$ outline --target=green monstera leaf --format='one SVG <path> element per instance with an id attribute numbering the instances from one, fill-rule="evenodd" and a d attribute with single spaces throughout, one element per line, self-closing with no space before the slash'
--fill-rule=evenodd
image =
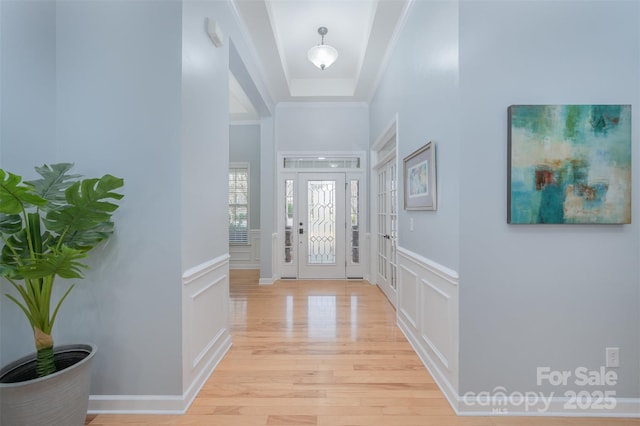
<path id="1" fill-rule="evenodd" d="M 69 162 L 35 167 L 40 179 L 23 182 L 21 177 L 0 169 L 0 274 L 14 287 L 18 294 L 6 294 L 25 314 L 34 331 L 34 340 L 38 353 L 36 370 L 41 377 L 57 370 L 53 361 L 53 340 L 51 333 L 60 307 L 73 288 L 72 283 L 56 302 L 52 300 L 54 282 L 57 277 L 65 279 L 81 279 L 87 266 L 82 262 L 88 251 L 113 233 L 112 215 L 119 206 L 114 202 L 124 197 L 117 190 L 125 185 L 123 179 L 108 175 L 98 178 L 81 179 L 80 175 L 69 173 L 72 166 Z"/>
<path id="2" fill-rule="evenodd" d="M 40 206 L 44 206 L 47 201 L 33 192 L 31 187 L 23 184 L 20 176 L 5 171 L 0 168 L 0 213 L 9 214 L 21 214 L 29 205 Z"/>
<path id="3" fill-rule="evenodd" d="M 42 178 L 24 183 L 30 185 L 39 196 L 49 202 L 40 208 L 46 212 L 66 204 L 65 190 L 81 177 L 81 175 L 68 173 L 73 166 L 71 163 L 58 163 L 60 164 L 46 165 L 34 168 Z"/>
<path id="4" fill-rule="evenodd" d="M 83 278 L 82 269 L 86 269 L 87 266 L 78 261 L 87 257 L 87 253 L 80 250 L 67 247 L 63 245 L 60 249 L 55 249 L 40 256 L 37 262 L 31 264 L 27 264 L 19 268 L 20 275 L 27 279 L 37 279 L 56 275 L 65 279 Z"/>
<path id="5" fill-rule="evenodd" d="M 69 186 L 65 192 L 67 202 L 66 206 L 49 212 L 46 217 L 45 225 L 49 230 L 62 234 L 62 242 L 69 247 L 85 250 L 89 250 L 103 240 L 109 237 L 113 232 L 113 223 L 110 219 L 113 213 L 119 206 L 109 201 L 122 199 L 122 195 L 114 191 L 123 186 L 123 180 L 110 175 L 106 175 L 99 179 L 87 179 Z"/>
<path id="6" fill-rule="evenodd" d="M 7 235 L 12 235 L 17 233 L 22 230 L 22 217 L 18 214 L 8 214 L 0 213 L 0 234 Z"/>
<path id="7" fill-rule="evenodd" d="M 47 229 L 58 233 L 90 230 L 109 221 L 113 212 L 117 209 L 118 205 L 106 200 L 120 200 L 123 195 L 113 191 L 123 186 L 123 180 L 110 175 L 106 175 L 101 178 L 88 179 L 72 184 L 65 192 L 66 199 L 68 204 L 47 214 L 45 222 Z"/>
<path id="8" fill-rule="evenodd" d="M 11 278 L 20 279 L 24 278 L 20 271 L 22 266 L 39 262 L 43 255 L 51 250 L 54 246 L 55 242 L 51 233 L 47 231 L 41 232 L 40 217 L 39 213 L 27 213 L 27 220 L 28 226 L 20 229 L 11 235 L 3 237 L 5 243 L 0 254 L 0 263 L 6 268 L 0 272 L 0 276 L 6 276 Z M 22 219 L 19 224 L 22 225 Z"/>

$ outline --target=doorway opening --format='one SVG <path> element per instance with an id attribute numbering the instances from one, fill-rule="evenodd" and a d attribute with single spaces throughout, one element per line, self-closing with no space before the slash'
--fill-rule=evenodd
<path id="1" fill-rule="evenodd" d="M 372 153 L 374 164 L 372 172 L 373 180 L 373 192 L 375 196 L 372 205 L 373 214 L 372 219 L 372 281 L 379 286 L 395 308 L 397 304 L 397 251 L 398 185 L 398 174 L 396 133 L 396 119 L 391 124 L 373 146 Z"/>
<path id="2" fill-rule="evenodd" d="M 364 157 L 362 153 L 325 154 L 280 154 L 278 161 L 280 165 L 278 176 L 278 270 L 280 278 L 317 279 L 363 278 L 364 272 L 362 231 L 366 219 L 362 213 L 362 206 L 366 206 L 364 196 Z"/>

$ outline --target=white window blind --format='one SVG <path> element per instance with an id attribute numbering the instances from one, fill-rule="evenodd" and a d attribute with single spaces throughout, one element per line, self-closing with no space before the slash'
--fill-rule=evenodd
<path id="1" fill-rule="evenodd" d="M 229 244 L 248 244 L 249 222 L 249 168 L 248 164 L 231 164 L 229 172 Z"/>

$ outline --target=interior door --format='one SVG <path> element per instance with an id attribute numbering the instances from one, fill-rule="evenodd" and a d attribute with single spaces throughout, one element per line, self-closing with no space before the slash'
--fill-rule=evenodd
<path id="1" fill-rule="evenodd" d="M 303 279 L 324 278 L 333 278 L 337 279 L 346 278 L 345 237 L 346 218 L 345 191 L 345 173 L 298 173 L 298 212 L 296 225 L 298 229 L 298 278 Z"/>
<path id="2" fill-rule="evenodd" d="M 396 258 L 397 236 L 397 167 L 394 158 L 377 169 L 377 233 L 376 237 L 377 249 L 377 266 L 376 281 L 392 304 L 396 307 L 397 299 L 397 262 Z"/>

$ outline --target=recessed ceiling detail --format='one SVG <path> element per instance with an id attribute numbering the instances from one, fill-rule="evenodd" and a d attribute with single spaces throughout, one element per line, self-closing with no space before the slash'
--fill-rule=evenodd
<path id="1" fill-rule="evenodd" d="M 234 0 L 235 7 L 257 52 L 266 83 L 275 102 L 300 100 L 305 101 L 332 100 L 361 101 L 368 100 L 384 64 L 386 53 L 411 0 Z M 329 28 L 324 42 L 334 47 L 339 53 L 339 59 L 329 67 L 323 70 L 313 65 L 307 58 L 307 53 L 312 46 L 319 44 L 320 38 L 317 31 L 321 27 Z"/>

